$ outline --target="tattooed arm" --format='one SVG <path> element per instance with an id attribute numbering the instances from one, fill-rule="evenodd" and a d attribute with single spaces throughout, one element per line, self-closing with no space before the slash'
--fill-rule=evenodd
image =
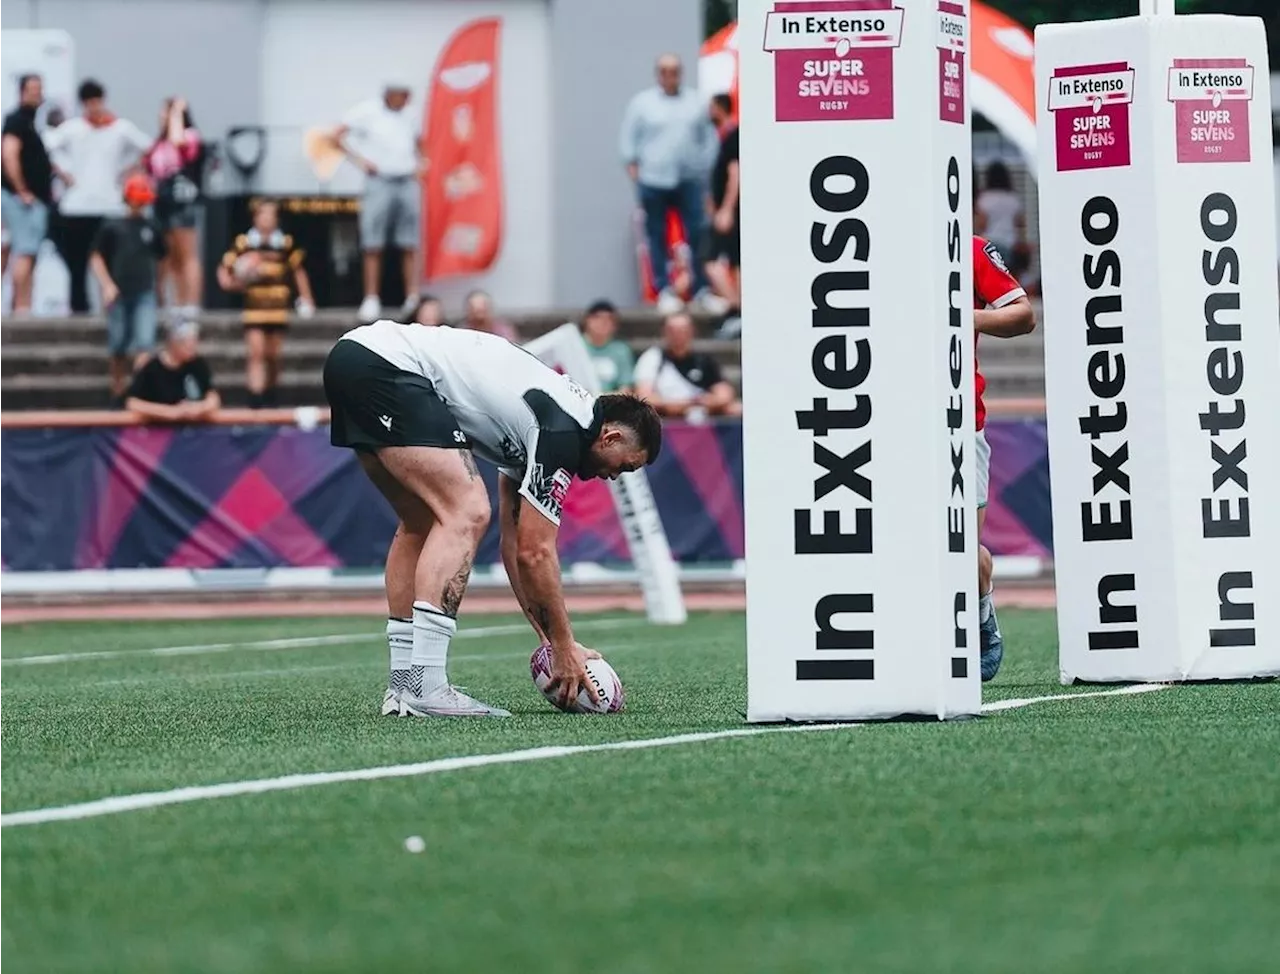
<path id="1" fill-rule="evenodd" d="M 528 503 L 516 526 L 516 559 L 519 582 L 528 613 L 536 629 L 544 633 L 551 648 L 551 671 L 547 691 L 553 694 L 562 708 L 578 698 L 583 689 L 593 701 L 599 702 L 599 694 L 589 678 L 585 666 L 587 655 L 574 638 L 562 591 L 560 568 L 556 546 L 558 524 L 544 515 L 538 507 Z"/>
<path id="2" fill-rule="evenodd" d="M 510 477 L 500 474 L 498 480 L 499 488 L 500 538 L 501 557 L 513 591 L 522 609 L 542 644 L 548 643 L 547 634 L 531 607 L 520 578 L 517 534 L 523 502 L 519 492 L 519 484 Z"/>

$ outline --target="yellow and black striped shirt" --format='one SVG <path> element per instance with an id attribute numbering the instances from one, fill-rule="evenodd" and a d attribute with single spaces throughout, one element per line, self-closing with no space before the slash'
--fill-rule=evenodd
<path id="1" fill-rule="evenodd" d="M 245 286 L 243 324 L 247 326 L 284 326 L 289 323 L 294 291 L 296 269 L 303 264 L 306 252 L 295 246 L 292 236 L 279 230 L 264 235 L 252 227 L 248 232 L 237 236 L 231 249 L 224 255 L 222 264 L 234 273 L 236 263 L 245 255 L 256 254 L 258 259 L 255 278 Z"/>

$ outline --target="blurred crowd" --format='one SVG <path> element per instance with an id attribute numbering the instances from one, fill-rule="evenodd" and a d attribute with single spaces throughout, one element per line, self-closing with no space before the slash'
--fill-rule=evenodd
<path id="1" fill-rule="evenodd" d="M 621 158 L 634 185 L 643 220 L 652 286 L 659 310 L 666 314 L 684 307 L 688 295 L 693 303 L 723 318 L 721 333 L 729 337 L 740 332 L 739 140 L 732 97 L 726 94 L 714 95 L 709 104 L 694 90 L 683 87 L 683 68 L 678 56 L 667 54 L 656 62 L 656 84 L 637 93 L 630 101 L 622 122 L 619 142 Z M 671 266 L 671 213 L 678 217 L 678 233 L 689 250 L 685 281 L 679 281 Z"/>
<path id="2" fill-rule="evenodd" d="M 104 84 L 89 78 L 78 87 L 79 114 L 65 119 L 52 112 L 37 126 L 44 91 L 39 75 L 21 77 L 19 107 L 3 120 L 4 264 L 11 274 L 14 316 L 30 313 L 34 264 L 47 238 L 68 268 L 71 314 L 102 310 L 108 321 L 108 374 L 113 402 L 138 401 L 137 382 L 148 374 L 147 389 L 182 390 L 184 402 L 206 403 L 213 388 L 207 367 L 195 374 L 197 322 L 205 291 L 200 237 L 208 147 L 185 98 L 163 98 L 151 134 L 111 110 Z M 685 84 L 680 58 L 667 54 L 656 60 L 654 83 L 633 95 L 619 123 L 618 160 L 631 180 L 644 246 L 643 290 L 664 316 L 660 343 L 634 360 L 630 346 L 616 338 L 617 309 L 605 299 L 589 307 L 580 322 L 604 389 L 635 389 L 672 417 L 738 415 L 740 403 L 715 358 L 695 347 L 694 318 L 711 318 L 716 337 L 733 340 L 741 333 L 739 146 L 735 104 L 727 93 L 706 99 Z M 420 178 L 430 164 L 409 104 L 410 86 L 392 81 L 376 96 L 349 109 L 324 138 L 365 174 L 359 212 L 363 297 L 355 317 L 363 323 L 387 316 L 431 326 L 451 324 L 441 301 L 419 290 Z M 276 406 L 286 330 L 293 319 L 311 317 L 316 309 L 302 251 L 288 232 L 273 201 L 260 200 L 216 267 L 215 286 L 242 299 L 248 401 L 252 407 Z M 995 244 L 1016 276 L 1026 275 L 1033 264 L 1023 201 L 1006 166 L 997 160 L 975 177 L 974 230 Z M 472 291 L 452 324 L 517 338 L 512 323 L 496 315 L 490 294 Z M 384 311 L 379 294 L 384 250 L 391 244 L 401 253 L 405 305 Z M 154 381 L 156 368 L 177 369 L 182 381 Z"/>

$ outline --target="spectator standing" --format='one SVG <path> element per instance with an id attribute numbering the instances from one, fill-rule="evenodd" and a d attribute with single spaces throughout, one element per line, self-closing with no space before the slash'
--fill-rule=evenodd
<path id="1" fill-rule="evenodd" d="M 739 269 L 740 265 L 739 134 L 733 119 L 733 100 L 729 94 L 717 94 L 711 99 L 710 118 L 720 135 L 720 144 L 711 174 L 708 210 L 711 224 L 706 252 L 706 273 L 717 295 L 724 301 L 726 318 L 720 330 L 723 337 L 736 337 L 741 331 Z"/>
<path id="2" fill-rule="evenodd" d="M 43 101 L 42 79 L 38 75 L 26 74 L 19 78 L 19 107 L 4 118 L 0 154 L 3 172 L 1 196 L 3 220 L 10 237 L 3 249 L 1 274 L 7 269 L 11 254 L 13 258 L 13 313 L 25 314 L 31 311 L 34 264 L 41 245 L 48 231 L 49 210 L 52 204 L 53 167 L 41 136 L 36 127 L 37 113 Z"/>
<path id="3" fill-rule="evenodd" d="M 469 293 L 465 299 L 464 318 L 461 327 L 494 334 L 513 342 L 519 341 L 515 327 L 505 320 L 494 316 L 492 299 L 488 293 L 477 289 Z"/>
<path id="4" fill-rule="evenodd" d="M 165 257 L 165 244 L 161 227 L 143 211 L 156 199 L 150 181 L 143 174 L 136 174 L 125 181 L 123 197 L 128 209 L 127 216 L 108 218 L 102 222 L 92 243 L 90 264 L 101 289 L 102 301 L 107 313 L 110 390 L 114 401 L 125 393 L 131 371 L 140 365 L 155 346 L 157 327 L 157 307 L 156 290 L 157 262 Z"/>
<path id="5" fill-rule="evenodd" d="M 158 137 L 143 157 L 143 166 L 155 182 L 157 197 L 155 215 L 165 234 L 169 258 L 162 264 L 159 290 L 161 299 L 165 299 L 166 284 L 172 284 L 172 302 L 179 317 L 194 317 L 201 303 L 203 286 L 197 239 L 205 149 L 185 99 L 173 97 L 165 100 L 160 113 Z"/>
<path id="6" fill-rule="evenodd" d="M 636 363 L 634 374 L 636 394 L 651 403 L 661 416 L 686 418 L 696 422 L 708 416 L 741 416 L 741 404 L 732 385 L 724 379 L 718 363 L 711 355 L 693 349 L 694 327 L 691 317 L 682 311 L 667 316 L 663 324 L 662 343 L 645 351 Z"/>
<path id="7" fill-rule="evenodd" d="M 363 102 L 349 111 L 333 134 L 338 145 L 367 176 L 360 209 L 359 225 L 363 259 L 364 296 L 359 309 L 359 320 L 368 324 L 381 316 L 380 288 L 383 250 L 390 236 L 402 253 L 405 299 L 401 314 L 408 315 L 417 304 L 420 203 L 421 190 L 418 177 L 427 164 L 422 157 L 422 140 L 406 108 L 412 94 L 406 84 L 388 83 L 381 98 Z"/>
<path id="8" fill-rule="evenodd" d="M 159 353 L 148 360 L 135 375 L 127 393 L 126 408 L 145 421 L 180 422 L 199 422 L 209 419 L 221 406 L 220 395 L 214 387 L 208 362 L 199 354 L 197 322 L 180 318 L 172 321 L 166 329 L 166 341 Z"/>
<path id="9" fill-rule="evenodd" d="M 621 127 L 619 152 L 636 189 L 645 219 L 645 228 L 659 311 L 670 313 L 684 304 L 670 285 L 667 254 L 667 213 L 674 208 L 679 214 L 687 239 L 694 245 L 703 238 L 705 177 L 715 151 L 715 133 L 701 97 L 681 88 L 682 68 L 679 58 L 669 53 L 659 58 L 656 65 L 657 85 L 636 94 L 627 107 Z M 695 299 L 703 300 L 710 294 L 703 267 L 695 259 L 692 270 Z"/>
<path id="10" fill-rule="evenodd" d="M 582 321 L 581 327 L 585 342 L 599 381 L 601 393 L 630 392 L 633 383 L 634 357 L 629 346 L 616 338 L 617 324 L 617 310 L 609 300 L 598 300 L 588 307 Z"/>
<path id="11" fill-rule="evenodd" d="M 1025 211 L 1021 197 L 1014 190 L 1009 169 L 1003 162 L 997 160 L 990 163 L 985 171 L 984 186 L 975 200 L 975 233 L 995 245 L 1011 271 L 1015 276 L 1025 270 L 1029 262 L 1029 254 L 1026 241 Z"/>
<path id="12" fill-rule="evenodd" d="M 277 387 L 279 382 L 283 336 L 289 325 L 291 304 L 295 305 L 300 317 L 307 319 L 314 315 L 314 301 L 304 266 L 305 252 L 296 246 L 293 238 L 279 228 L 278 204 L 270 200 L 259 200 L 253 209 L 253 227 L 237 237 L 218 268 L 218 282 L 224 290 L 244 293 L 243 323 L 246 347 L 246 381 L 251 409 L 278 405 Z M 297 300 L 293 301 L 293 286 L 297 289 Z"/>
<path id="13" fill-rule="evenodd" d="M 126 172 L 135 166 L 151 142 L 136 125 L 111 113 L 106 106 L 104 87 L 94 80 L 87 80 L 79 87 L 78 96 L 82 109 L 80 115 L 64 122 L 46 136 L 46 145 L 66 187 L 59 202 L 60 217 L 57 244 L 70 274 L 70 305 L 73 313 L 82 314 L 89 310 L 86 270 L 95 237 L 104 219 L 122 213 L 122 182 Z"/>

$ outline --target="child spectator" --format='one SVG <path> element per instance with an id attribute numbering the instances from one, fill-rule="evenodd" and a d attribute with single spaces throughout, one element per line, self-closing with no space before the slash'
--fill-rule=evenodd
<path id="1" fill-rule="evenodd" d="M 157 325 L 156 286 L 157 261 L 164 257 L 166 250 L 161 228 L 144 210 L 156 199 L 149 179 L 139 174 L 126 180 L 122 194 L 129 213 L 123 217 L 108 218 L 99 228 L 92 244 L 90 267 L 100 286 L 104 305 L 107 309 L 110 393 L 115 401 L 124 394 L 132 368 L 138 367 L 155 346 Z"/>
<path id="2" fill-rule="evenodd" d="M 633 381 L 634 357 L 629 346 L 616 338 L 617 324 L 617 314 L 615 306 L 609 300 L 597 300 L 586 310 L 581 327 L 588 352 L 596 371 L 602 393 L 621 392 L 630 392 Z"/>
<path id="3" fill-rule="evenodd" d="M 293 238 L 279 229 L 278 206 L 274 201 L 261 200 L 253 208 L 253 226 L 244 234 L 239 235 L 218 268 L 218 281 L 223 290 L 244 292 L 243 322 L 246 345 L 246 377 L 251 409 L 278 405 L 277 387 L 279 379 L 283 336 L 289 324 L 294 284 L 297 290 L 296 310 L 301 318 L 308 319 L 315 313 L 308 277 L 302 264 L 306 253 L 295 245 Z"/>
<path id="4" fill-rule="evenodd" d="M 221 407 L 220 397 L 213 385 L 210 368 L 198 351 L 198 326 L 195 321 L 179 319 L 166 329 L 166 343 L 159 353 L 148 361 L 134 376 L 125 404 L 128 409 L 143 420 L 174 422 L 199 422 L 207 419 Z"/>

